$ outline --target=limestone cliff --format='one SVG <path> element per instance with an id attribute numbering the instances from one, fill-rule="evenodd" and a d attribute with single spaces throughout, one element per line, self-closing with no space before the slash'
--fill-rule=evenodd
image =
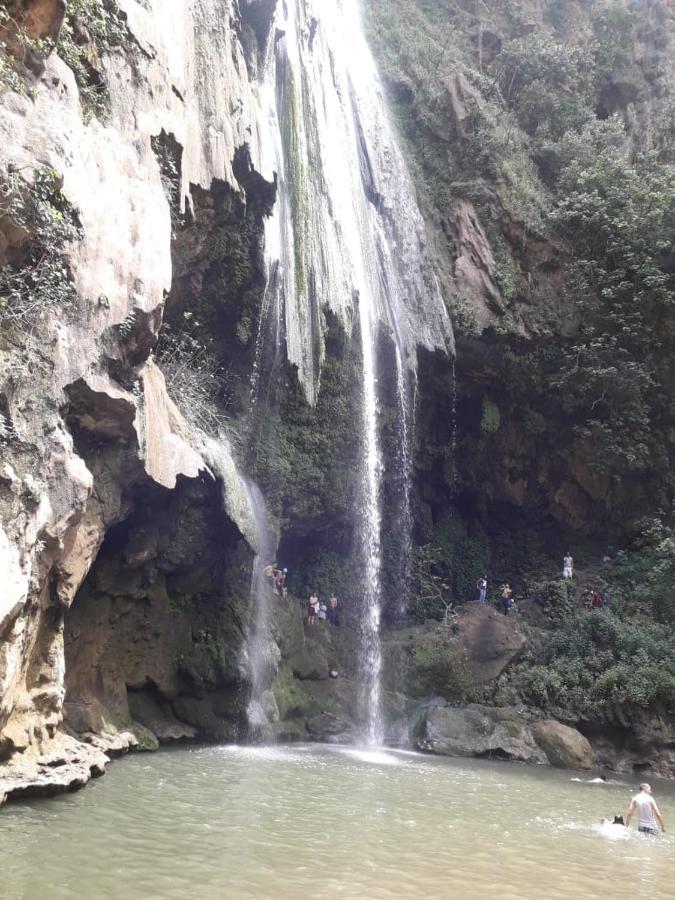
<path id="1" fill-rule="evenodd" d="M 602 0 L 591 3 L 527 0 L 509 2 L 366 0 L 368 28 L 415 179 L 457 333 L 457 383 L 443 400 L 438 377 L 429 390 L 456 427 L 456 459 L 448 460 L 453 425 L 429 431 L 427 469 L 421 474 L 436 510 L 454 501 L 473 519 L 496 519 L 507 511 L 513 522 L 556 521 L 569 533 L 601 534 L 609 543 L 623 542 L 640 530 L 640 519 L 673 502 L 668 480 L 673 460 L 668 395 L 672 390 L 672 212 L 668 201 L 674 155 L 672 139 L 675 23 L 671 4 L 662 1 Z M 640 277 L 648 268 L 659 287 L 653 296 Z M 648 359 L 645 386 L 639 369 Z M 641 348 L 627 336 L 647 340 Z"/>
<path id="2" fill-rule="evenodd" d="M 2 429 L 0 484 L 0 546 L 4 576 L 0 623 L 0 754 L 18 765 L 4 768 L 10 790 L 22 781 L 79 780 L 101 764 L 101 752 L 64 736 L 64 674 L 67 670 L 69 702 L 65 728 L 111 735 L 99 746 L 118 748 L 147 738 L 133 723 L 125 685 L 192 696 L 202 688 L 201 710 L 209 706 L 209 696 L 237 680 L 237 653 L 244 635 L 232 601 L 229 620 L 207 605 L 198 572 L 219 572 L 210 587 L 219 597 L 247 597 L 250 558 L 245 503 L 221 442 L 219 461 L 187 426 L 167 394 L 163 377 L 150 356 L 161 324 L 164 299 L 172 284 L 172 214 L 156 144 L 170 134 L 180 158 L 176 206 L 190 210 L 193 193 L 221 182 L 237 197 L 245 194 L 233 171 L 237 150 L 245 146 L 250 159 L 257 159 L 256 108 L 245 52 L 246 25 L 235 2 L 70 3 L 64 21 L 64 3 L 38 1 L 11 5 L 1 21 L 7 53 L 3 53 L 3 90 L 0 96 L 0 128 L 3 150 L 0 261 L 16 278 L 3 280 L 0 394 Z M 129 642 L 117 654 L 105 626 L 124 615 Z M 206 733 L 211 710 L 183 715 Z M 201 641 L 214 648 L 211 662 L 202 654 L 195 670 L 192 659 Z M 32 277 L 36 262 L 53 267 L 48 280 Z M 148 501 L 165 509 L 165 518 L 147 520 Z M 72 610 L 73 602 L 96 558 L 100 564 Z M 106 581 L 105 566 L 123 578 L 124 588 Z M 227 640 L 218 640 L 217 628 L 235 629 Z M 92 85 L 102 102 L 91 114 Z M 74 766 L 61 768 L 64 752 Z M 195 733 L 188 723 L 175 733 Z"/>

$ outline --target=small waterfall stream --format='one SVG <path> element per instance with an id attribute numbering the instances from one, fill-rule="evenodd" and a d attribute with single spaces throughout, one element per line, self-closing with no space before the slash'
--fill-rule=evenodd
<path id="1" fill-rule="evenodd" d="M 275 550 L 265 502 L 261 492 L 256 484 L 241 474 L 240 479 L 252 514 L 256 540 L 256 555 L 254 560 L 251 584 L 251 603 L 247 645 L 248 665 L 251 688 L 251 694 L 247 710 L 247 715 L 251 737 L 255 740 L 270 740 L 271 734 L 266 706 L 266 695 L 273 677 L 277 661 L 275 657 L 276 646 L 271 636 L 270 622 L 272 595 L 264 571 L 265 567 L 272 561 Z"/>
<path id="2" fill-rule="evenodd" d="M 278 173 L 278 202 L 266 224 L 265 243 L 268 276 L 267 323 L 261 323 L 257 348 L 273 335 L 278 353 L 282 333 L 288 362 L 296 367 L 308 402 L 315 403 L 320 387 L 325 316 L 328 309 L 348 334 L 359 337 L 361 351 L 362 439 L 359 509 L 356 513 L 362 613 L 365 738 L 369 744 L 381 744 L 380 675 L 382 664 L 379 635 L 382 606 L 383 477 L 385 469 L 380 433 L 380 378 L 395 384 L 398 451 L 390 462 L 400 495 L 400 512 L 387 529 L 398 528 L 400 613 L 403 609 L 410 565 L 412 514 L 412 441 L 414 433 L 414 390 L 417 347 L 449 349 L 452 343 L 451 325 L 426 252 L 426 237 L 410 177 L 388 121 L 381 84 L 362 30 L 357 0 L 282 0 L 278 5 L 260 95 L 259 141 L 265 170 Z M 396 371 L 383 371 L 379 351 L 383 339 L 393 345 Z M 259 358 L 254 389 L 259 392 L 263 375 Z"/>

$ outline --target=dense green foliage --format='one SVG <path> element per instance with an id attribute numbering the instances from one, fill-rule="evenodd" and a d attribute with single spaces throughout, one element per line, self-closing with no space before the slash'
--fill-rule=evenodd
<path id="1" fill-rule="evenodd" d="M 522 663 L 507 676 L 511 684 L 516 684 L 520 694 L 531 703 L 548 709 L 563 708 L 583 717 L 610 713 L 617 705 L 632 704 L 646 708 L 675 702 L 675 639 L 670 629 L 666 630 L 649 619 L 626 621 L 608 608 L 581 613 L 569 619 L 553 637 L 549 650 L 549 658 L 542 664 Z"/>
<path id="2" fill-rule="evenodd" d="M 662 707 L 675 701 L 675 534 L 658 521 L 645 524 L 640 541 L 629 550 L 621 552 L 586 581 L 587 586 L 601 589 L 608 605 L 599 609 L 588 610 L 583 592 L 562 581 L 543 582 L 535 586 L 533 601 L 554 631 L 543 658 L 526 658 L 503 679 L 529 702 L 550 709 L 566 709 L 581 717 L 610 716 L 619 705 L 647 708 Z"/>

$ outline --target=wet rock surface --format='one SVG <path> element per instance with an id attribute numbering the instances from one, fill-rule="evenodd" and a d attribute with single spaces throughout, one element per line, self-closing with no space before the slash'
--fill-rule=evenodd
<path id="1" fill-rule="evenodd" d="M 76 738 L 71 735 L 59 734 L 43 752 L 30 751 L 14 756 L 11 761 L 0 766 L 0 796 L 9 799 L 31 796 L 50 796 L 82 787 L 93 777 L 103 775 L 106 767 L 112 757 L 138 746 L 139 742 L 133 733 L 127 732 L 108 737 L 91 734 Z"/>

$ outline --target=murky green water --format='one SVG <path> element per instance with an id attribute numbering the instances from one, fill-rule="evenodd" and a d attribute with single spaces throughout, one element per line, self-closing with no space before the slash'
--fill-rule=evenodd
<path id="1" fill-rule="evenodd" d="M 394 752 L 370 755 L 337 748 L 303 746 L 287 748 L 197 748 L 134 756 L 115 762 L 107 775 L 79 793 L 6 807 L 0 814 L 0 896 L 5 900 L 98 900 L 105 897 L 132 900 L 349 898 L 355 900 L 430 898 L 537 900 L 612 898 L 672 898 L 675 894 L 675 841 L 672 837 L 646 838 L 635 834 L 614 840 L 595 825 L 603 816 L 626 811 L 634 783 L 602 785 L 571 780 L 571 774 L 504 763 L 455 761 Z M 655 794 L 668 825 L 675 830 L 675 786 L 654 783 Z"/>

